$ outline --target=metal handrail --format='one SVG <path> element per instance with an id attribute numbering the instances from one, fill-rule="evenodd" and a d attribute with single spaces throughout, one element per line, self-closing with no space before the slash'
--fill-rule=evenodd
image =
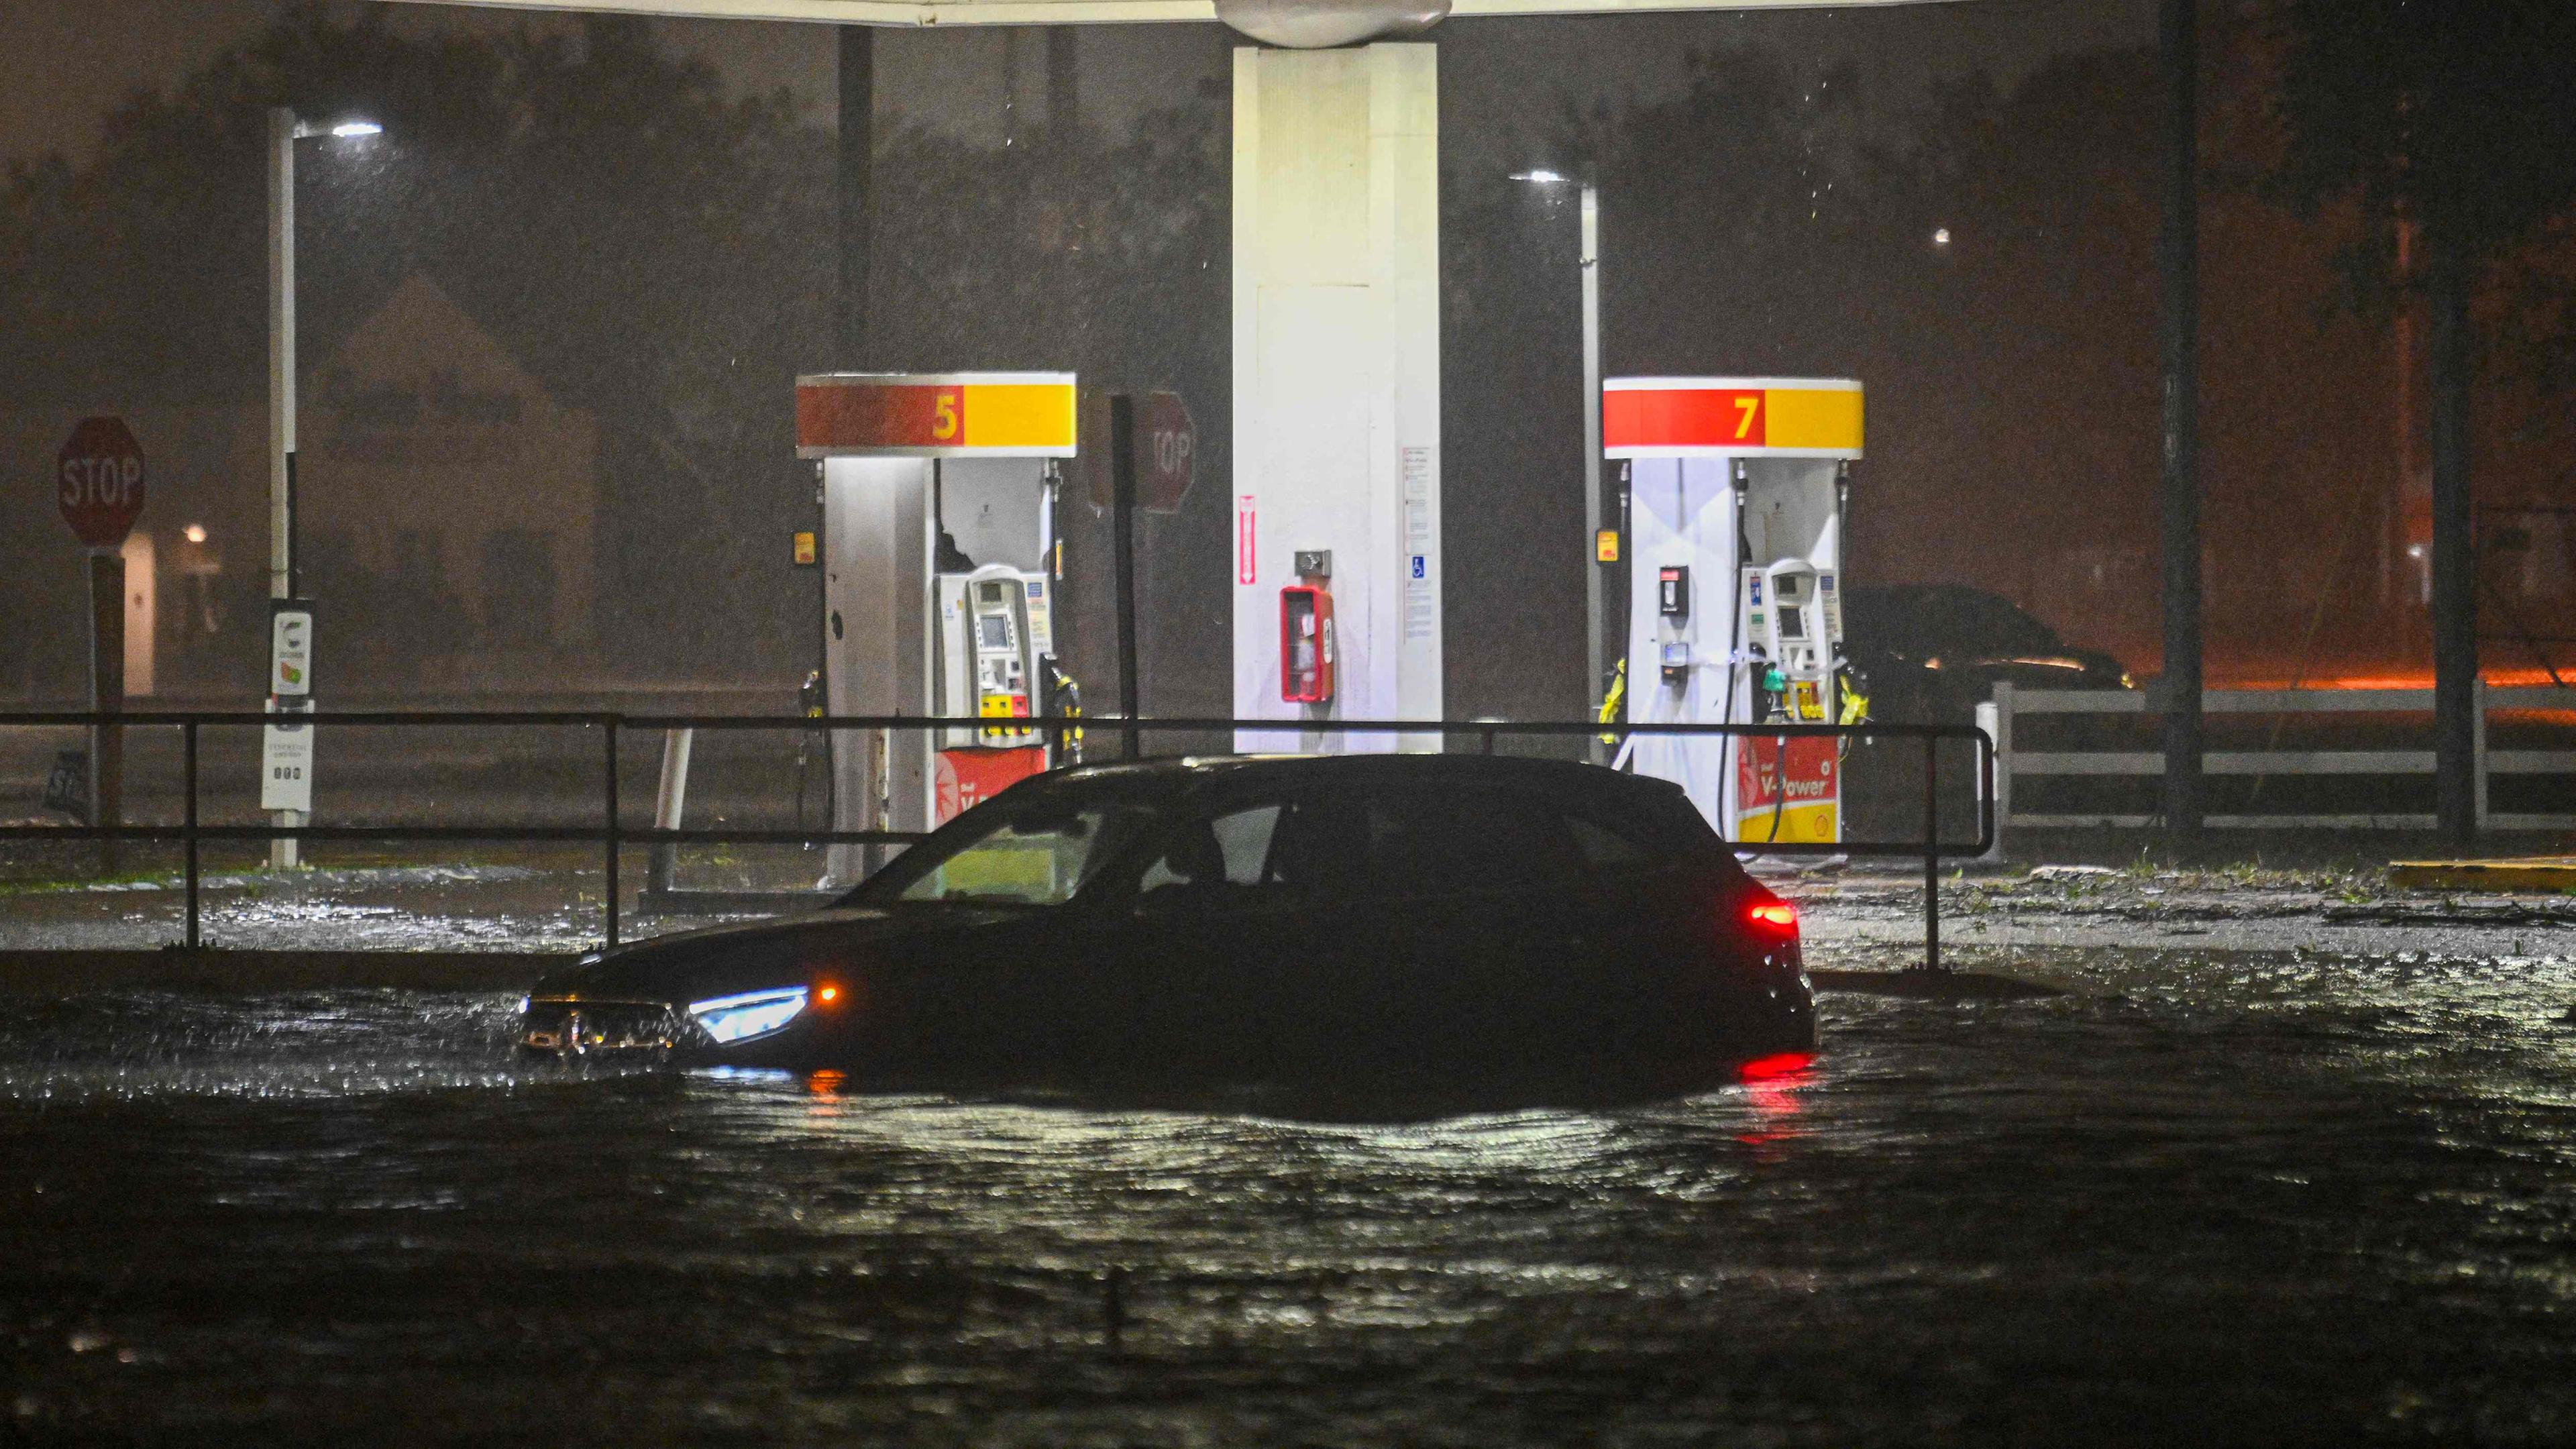
<path id="1" fill-rule="evenodd" d="M 619 944 L 620 850 L 628 845 L 744 843 L 897 845 L 918 842 L 925 832 L 869 830 L 629 828 L 619 820 L 619 745 L 626 728 L 788 731 L 994 729 L 992 717 L 805 715 L 783 716 L 637 714 L 603 711 L 319 711 L 290 716 L 295 724 L 371 727 L 563 727 L 601 729 L 603 821 L 597 826 L 209 825 L 199 819 L 199 735 L 202 728 L 266 726 L 288 717 L 261 711 L 0 711 L 0 728 L 177 727 L 183 739 L 183 818 L 179 824 L 0 825 L 0 839 L 180 841 L 185 845 L 186 947 L 200 948 L 201 843 L 210 840 L 456 840 L 599 843 L 604 846 L 603 941 L 612 950 Z M 1096 715 L 1080 719 L 1049 717 L 1014 722 L 1029 732 L 1046 734 L 1059 754 L 1068 735 L 1086 727 L 1127 737 L 1132 758 L 1146 758 L 1139 742 L 1145 733 L 1247 733 L 1474 735 L 1490 757 L 1501 738 L 1561 738 L 1585 735 L 1786 738 L 1863 736 L 1924 739 L 1924 835 L 1917 841 L 1728 842 L 1753 855 L 1923 857 L 1927 967 L 1939 969 L 1938 862 L 1942 857 L 1985 855 L 1996 838 L 1994 739 L 1975 726 L 1912 724 L 1713 724 L 1571 721 L 1262 719 Z M 1978 837 L 1972 841 L 1942 841 L 1938 833 L 1938 741 L 1973 741 L 1978 771 Z"/>

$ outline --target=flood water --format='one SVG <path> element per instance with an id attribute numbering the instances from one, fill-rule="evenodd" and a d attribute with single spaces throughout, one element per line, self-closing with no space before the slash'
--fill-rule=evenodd
<path id="1" fill-rule="evenodd" d="M 2564 1443 L 2576 1438 L 2576 1034 L 2576 967 L 2565 957 L 2440 960 L 2090 952 L 2023 962 L 2073 995 L 1968 1005 L 1826 996 L 1826 1050 L 1805 1073 L 1618 1113 L 1520 1112 L 1379 1127 L 860 1097 L 827 1081 L 522 1064 L 504 1054 L 512 998 L 361 991 L 274 997 L 101 996 L 8 1002 L 0 1034 L 0 1441 L 656 1444 L 1271 1444 Z"/>

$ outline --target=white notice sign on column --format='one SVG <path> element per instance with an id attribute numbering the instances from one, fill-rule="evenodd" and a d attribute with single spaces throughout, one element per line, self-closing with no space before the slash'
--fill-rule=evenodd
<path id="1" fill-rule="evenodd" d="M 309 813 L 312 807 L 312 773 L 315 730 L 307 723 L 269 724 L 263 730 L 261 797 L 260 808 L 264 811 L 290 810 Z"/>
<path id="2" fill-rule="evenodd" d="M 1424 445 L 1402 448 L 1404 527 L 1405 531 L 1403 637 L 1409 640 L 1430 638 L 1436 625 L 1436 572 L 1432 565 L 1433 553 L 1430 497 L 1433 449 Z"/>

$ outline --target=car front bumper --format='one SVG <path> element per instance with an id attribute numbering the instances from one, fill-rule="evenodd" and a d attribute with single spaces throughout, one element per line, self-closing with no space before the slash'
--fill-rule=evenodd
<path id="1" fill-rule="evenodd" d="M 605 1052 L 664 1052 L 705 1043 L 704 1035 L 682 1010 L 668 1003 L 630 1000 L 537 999 L 529 1001 L 518 1028 L 518 1046 L 525 1051 L 566 1056 Z"/>

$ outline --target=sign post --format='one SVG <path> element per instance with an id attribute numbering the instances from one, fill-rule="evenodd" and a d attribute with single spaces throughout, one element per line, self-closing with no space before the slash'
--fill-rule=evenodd
<path id="1" fill-rule="evenodd" d="M 124 694 L 124 565 L 121 546 L 146 502 L 145 463 L 138 443 L 120 418 L 96 416 L 80 420 L 57 455 L 57 478 L 59 511 L 89 553 L 91 662 L 89 706 L 94 713 L 120 712 Z M 92 727 L 89 754 L 90 824 L 113 828 L 121 814 L 122 730 L 103 725 Z M 101 872 L 114 872 L 119 864 L 118 844 L 112 837 L 102 841 L 99 857 Z"/>
<path id="2" fill-rule="evenodd" d="M 1090 395 L 1098 410 L 1093 420 L 1094 434 L 1107 437 L 1107 447 L 1080 456 L 1093 506 L 1112 513 L 1121 713 L 1133 719 L 1139 711 L 1136 602 L 1136 512 L 1175 514 L 1193 481 L 1196 444 L 1194 424 L 1183 399 L 1175 392 L 1159 391 L 1136 397 L 1123 393 Z M 1135 758 L 1140 747 L 1135 730 L 1125 731 L 1126 758 Z"/>
<path id="3" fill-rule="evenodd" d="M 1140 735 L 1134 724 L 1139 708 L 1135 579 L 1134 514 L 1137 502 L 1138 461 L 1134 444 L 1134 399 L 1120 392 L 1109 397 L 1108 450 L 1112 489 L 1117 639 L 1121 714 L 1129 721 L 1123 734 L 1124 760 L 1140 757 Z"/>

